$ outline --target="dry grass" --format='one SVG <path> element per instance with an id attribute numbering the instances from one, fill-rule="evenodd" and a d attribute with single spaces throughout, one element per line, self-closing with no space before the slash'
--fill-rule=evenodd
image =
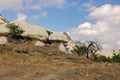
<path id="1" fill-rule="evenodd" d="M 1 54 L 0 57 L 0 80 L 120 80 L 120 75 L 119 77 L 120 71 L 120 64 L 100 63 L 94 63 L 91 61 L 86 59 L 86 58 L 75 56 L 53 56 L 43 55 L 39 53 L 25 54 L 18 54 L 14 53 L 12 54 L 8 53 L 10 54 Z"/>
<path id="2" fill-rule="evenodd" d="M 58 44 L 47 45 L 43 47 L 36 47 L 34 46 L 35 40 L 30 40 L 26 41 L 26 40 L 21 41 L 17 41 L 13 40 L 9 37 L 8 38 L 10 44 L 8 45 L 0 45 L 0 80 L 120 80 L 120 64 L 114 63 L 95 63 L 83 57 L 78 56 L 74 55 L 63 55 L 64 53 L 59 51 L 58 48 Z M 20 54 L 19 52 L 20 50 Z M 27 50 L 27 54 L 26 52 Z"/>

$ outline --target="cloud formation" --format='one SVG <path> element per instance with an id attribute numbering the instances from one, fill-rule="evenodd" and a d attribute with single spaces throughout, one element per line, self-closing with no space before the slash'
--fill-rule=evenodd
<path id="1" fill-rule="evenodd" d="M 6 9 L 10 9 L 13 10 L 11 9 L 16 10 L 24 8 L 23 7 L 22 0 L 0 0 L 0 9 L 2 10 Z"/>
<path id="2" fill-rule="evenodd" d="M 90 40 L 98 39 L 100 41 L 104 48 L 109 49 L 120 49 L 120 36 L 119 38 L 120 32 L 120 6 L 118 5 L 114 5 L 107 4 L 103 5 L 100 7 L 94 9 L 89 13 L 88 18 L 92 20 L 96 21 L 95 24 L 88 22 L 84 22 L 86 23 L 81 24 L 77 27 L 74 28 L 69 31 L 68 32 L 73 39 L 74 40 L 78 40 L 78 39 L 87 41 Z"/>
<path id="3" fill-rule="evenodd" d="M 2 10 L 6 9 L 19 10 L 29 9 L 38 10 L 39 10 L 43 8 L 52 7 L 62 8 L 68 6 L 68 1 L 66 0 L 0 0 L 0 9 L 4 9 Z"/>
<path id="4" fill-rule="evenodd" d="M 26 21 L 27 15 L 26 15 L 22 13 L 18 13 L 17 15 L 17 19 L 15 20 L 20 21 Z"/>

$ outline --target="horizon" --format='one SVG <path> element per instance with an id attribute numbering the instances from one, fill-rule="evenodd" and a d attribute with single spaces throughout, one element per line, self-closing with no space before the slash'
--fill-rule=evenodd
<path id="1" fill-rule="evenodd" d="M 119 32 L 120 26 L 119 28 L 120 22 L 120 1 L 118 0 L 113 1 L 113 0 L 70 0 L 10 0 L 12 1 L 4 0 L 0 0 L 0 13 L 11 22 L 15 20 L 26 21 L 27 23 L 34 24 L 44 27 L 44 28 L 59 32 L 66 32 L 71 36 L 73 40 L 78 40 L 85 41 L 92 40 L 96 39 L 102 44 L 103 48 L 108 49 L 120 49 L 120 37 L 119 39 L 120 30 Z"/>

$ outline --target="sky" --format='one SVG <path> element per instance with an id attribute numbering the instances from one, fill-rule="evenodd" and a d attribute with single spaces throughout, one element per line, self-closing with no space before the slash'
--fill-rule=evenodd
<path id="1" fill-rule="evenodd" d="M 68 33 L 72 38 L 74 40 L 86 41 L 95 40 L 95 39 L 99 41 L 99 43 L 104 47 L 102 48 L 111 49 L 120 49 L 120 36 L 119 38 L 120 32 L 120 0 L 0 0 L 0 14 L 6 18 L 10 21 L 21 20 L 19 21 L 24 21 L 28 23 L 38 25 L 50 30 L 54 31 L 63 32 L 68 32 Z"/>

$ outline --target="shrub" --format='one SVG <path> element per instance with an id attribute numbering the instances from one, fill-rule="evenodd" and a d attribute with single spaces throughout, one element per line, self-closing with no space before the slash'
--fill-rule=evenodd
<path id="1" fill-rule="evenodd" d="M 92 61 L 97 62 L 112 62 L 112 59 L 108 57 L 103 56 L 101 55 L 102 56 L 97 56 L 93 59 L 92 60 Z"/>
<path id="2" fill-rule="evenodd" d="M 10 34 L 11 34 L 13 39 L 21 39 L 23 37 L 21 35 L 24 31 L 17 25 L 13 23 L 10 23 L 5 26 L 10 29 Z"/>
<path id="3" fill-rule="evenodd" d="M 86 47 L 81 45 L 77 45 L 74 47 L 74 51 L 79 55 L 84 54 L 86 51 Z"/>
<path id="4" fill-rule="evenodd" d="M 113 59 L 113 63 L 114 62 L 120 63 L 120 53 L 116 54 L 115 52 L 113 55 L 112 61 Z"/>

